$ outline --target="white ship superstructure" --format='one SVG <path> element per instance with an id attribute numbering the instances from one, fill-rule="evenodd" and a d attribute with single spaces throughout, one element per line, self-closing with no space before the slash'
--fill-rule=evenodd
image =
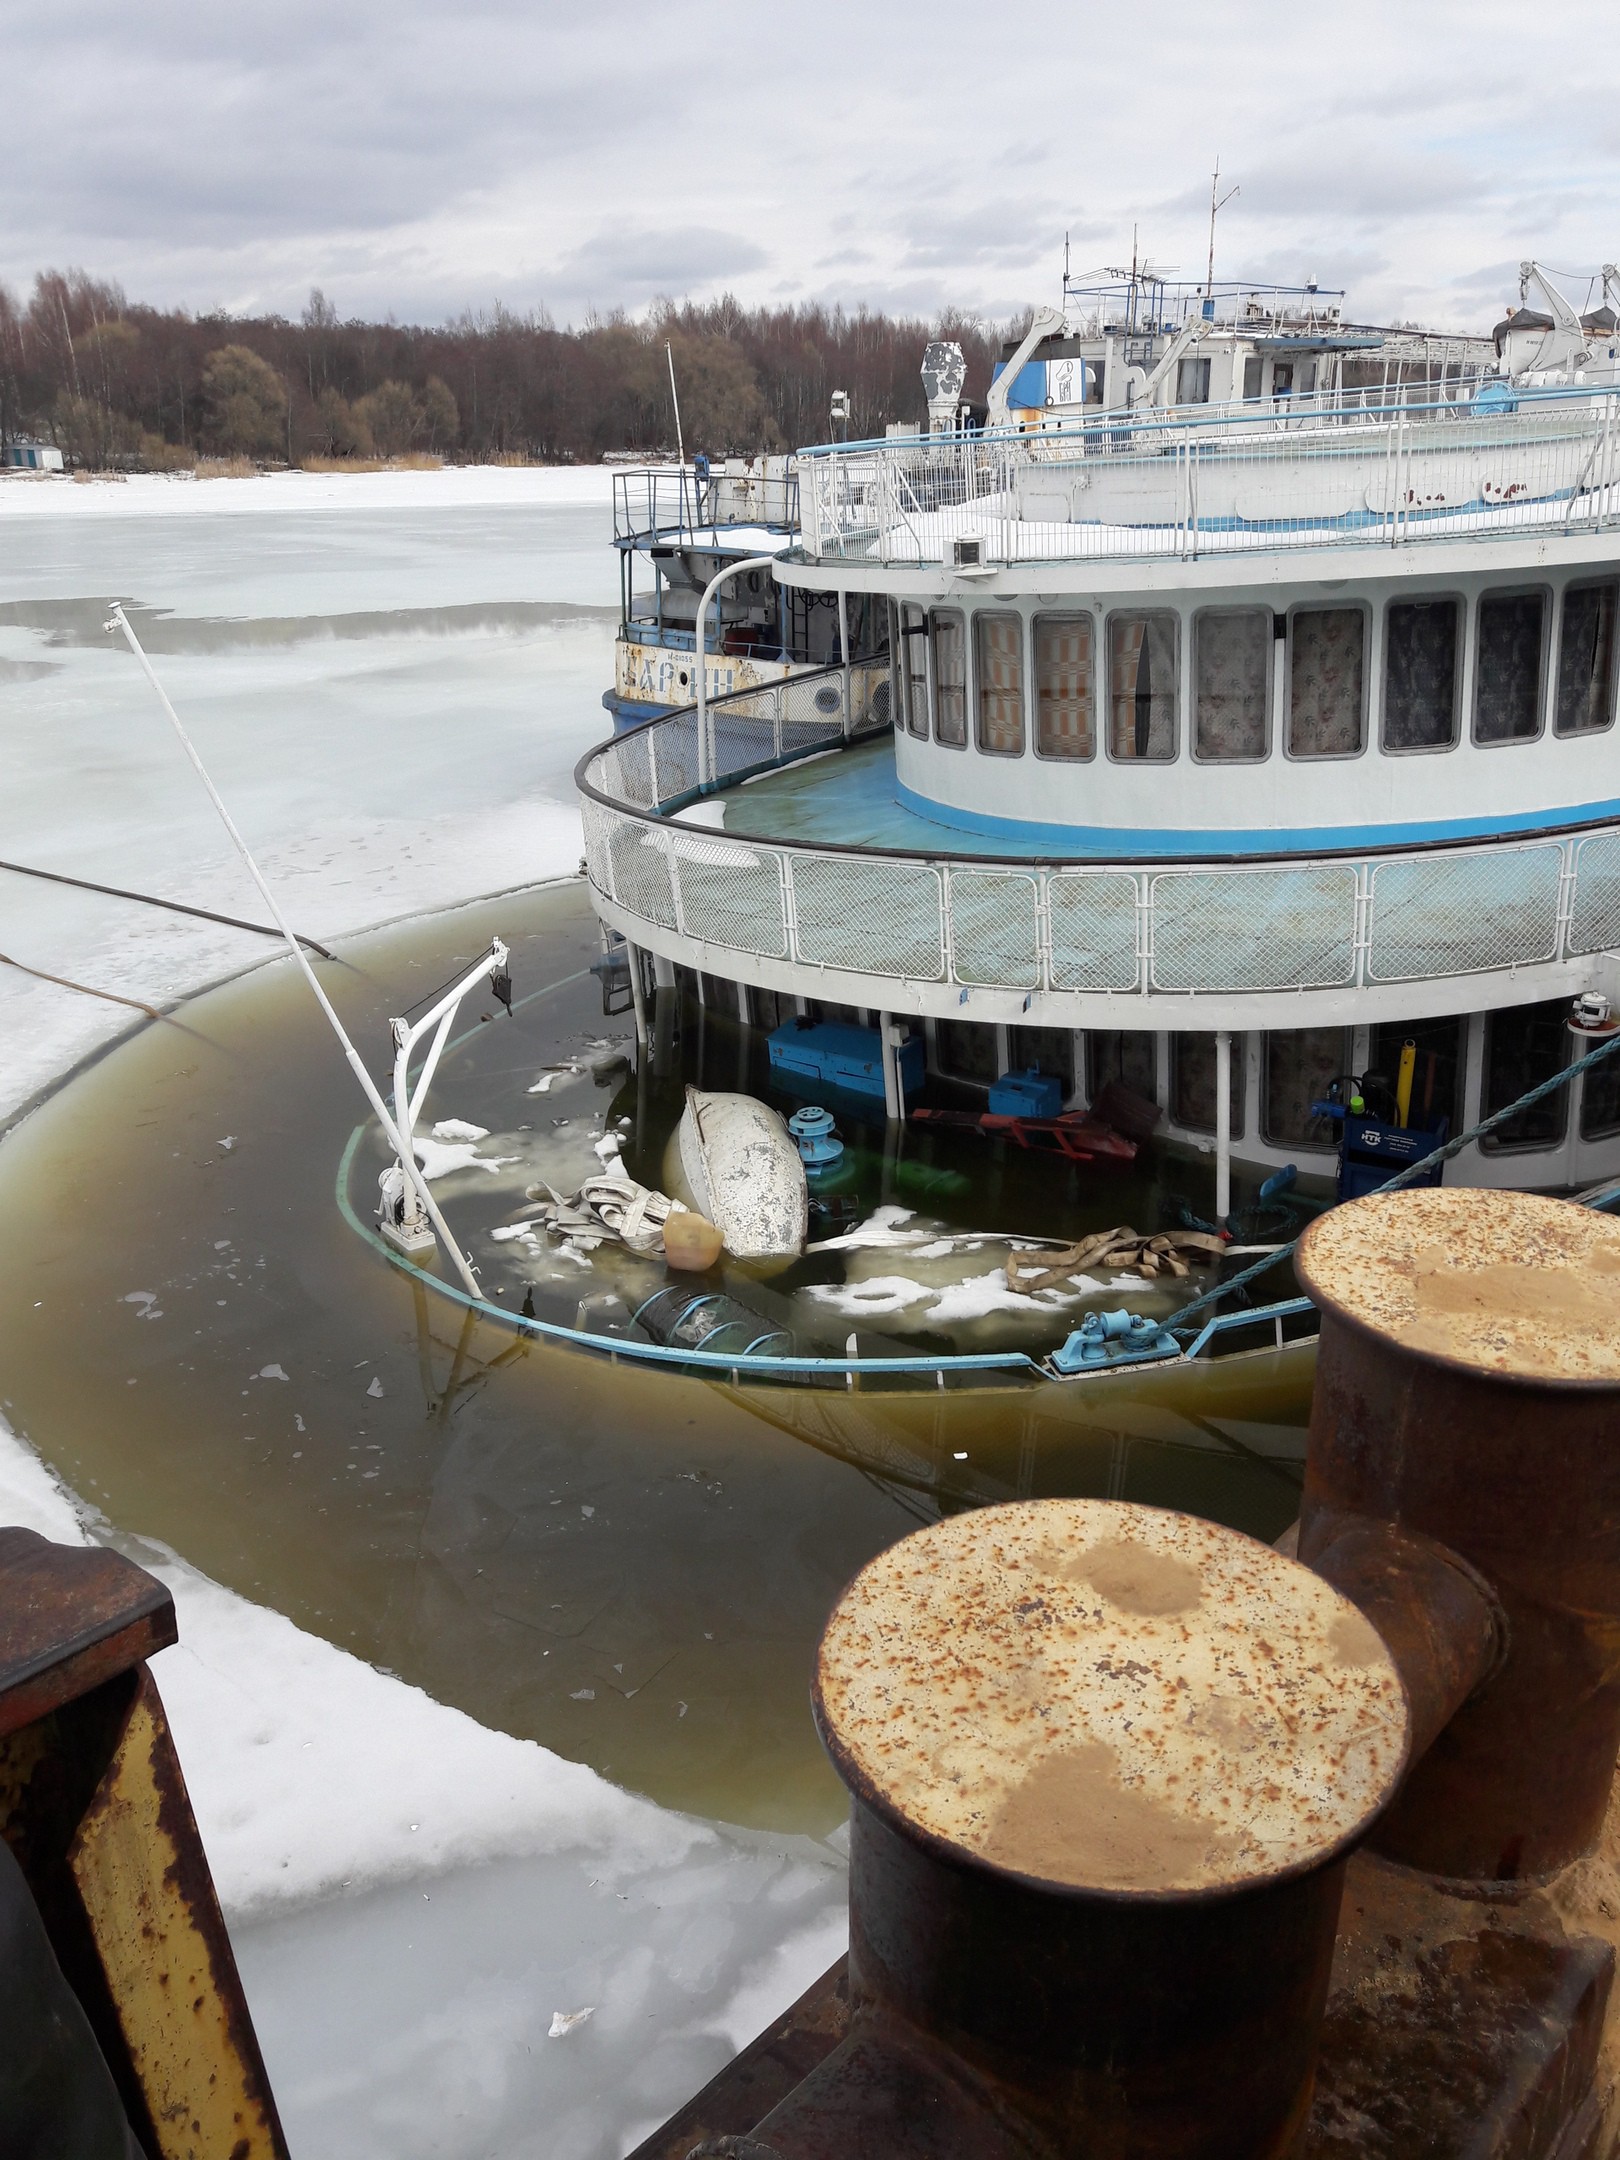
<path id="1" fill-rule="evenodd" d="M 1118 323 L 1055 313 L 1009 355 L 980 426 L 937 401 L 930 431 L 799 452 L 800 540 L 773 561 L 778 592 L 887 621 L 887 662 L 842 665 L 656 721 L 601 747 L 580 766 L 591 880 L 601 918 L 668 969 L 685 966 L 757 1020 L 808 1009 L 880 1023 L 891 1066 L 905 1032 L 925 1035 L 930 1069 L 976 1086 L 1036 1064 L 1082 1107 L 1111 1079 L 1157 1099 L 1170 1138 L 1255 1167 L 1331 1168 L 1335 1134 L 1312 1108 L 1337 1075 L 1405 1072 L 1409 1122 L 1459 1132 L 1574 1058 L 1567 1015 L 1582 992 L 1620 999 L 1620 755 L 1615 736 L 1620 591 L 1620 409 L 1613 307 L 1581 316 L 1528 264 L 1523 302 L 1487 342 L 1354 332 L 1320 295 Z M 1447 1166 L 1452 1181 L 1574 1189 L 1620 1169 L 1619 1059 L 1552 1095 Z"/>

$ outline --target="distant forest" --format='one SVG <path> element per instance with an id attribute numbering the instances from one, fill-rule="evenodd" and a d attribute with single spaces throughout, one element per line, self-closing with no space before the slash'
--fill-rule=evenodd
<path id="1" fill-rule="evenodd" d="M 74 469 L 178 469 L 208 458 L 302 465 L 373 460 L 596 462 L 607 452 L 673 450 L 676 440 L 666 344 L 673 356 L 686 453 L 751 454 L 827 439 L 832 392 L 849 393 L 851 438 L 881 434 L 890 421 L 916 422 L 925 410 L 918 368 L 928 339 L 957 338 L 968 357 L 968 394 L 982 396 L 1001 334 L 973 322 L 916 320 L 813 306 L 748 310 L 729 297 L 704 306 L 663 304 L 642 321 L 616 316 L 561 330 L 542 312 L 522 316 L 499 307 L 435 327 L 345 321 L 317 289 L 298 320 L 189 315 L 128 302 L 118 286 L 75 271 L 41 273 L 26 304 L 0 286 L 0 440 L 22 436 L 56 444 Z"/>

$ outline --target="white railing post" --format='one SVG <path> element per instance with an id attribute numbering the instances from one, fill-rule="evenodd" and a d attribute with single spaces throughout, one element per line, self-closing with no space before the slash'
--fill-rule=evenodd
<path id="1" fill-rule="evenodd" d="M 721 585 L 730 578 L 761 568 L 774 569 L 774 556 L 756 556 L 723 566 L 704 588 L 697 612 L 695 631 L 696 682 L 697 686 L 696 717 L 700 787 L 708 787 L 714 778 L 713 744 L 710 740 L 706 674 L 706 618 L 709 605 Z"/>

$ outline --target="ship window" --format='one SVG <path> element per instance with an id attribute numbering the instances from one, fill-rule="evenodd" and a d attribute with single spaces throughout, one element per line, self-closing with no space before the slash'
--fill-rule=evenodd
<path id="1" fill-rule="evenodd" d="M 1211 1134 L 1216 1132 L 1217 1038 L 1213 1033 L 1177 1033 L 1172 1035 L 1171 1096 L 1172 1116 L 1183 1128 Z M 1230 1136 L 1239 1136 L 1244 1132 L 1243 1037 L 1235 1033 L 1230 1040 L 1231 1104 Z"/>
<path id="2" fill-rule="evenodd" d="M 1365 653 L 1365 616 L 1359 607 L 1297 610 L 1290 623 L 1290 697 L 1288 750 L 1296 758 L 1351 756 L 1363 749 Z"/>
<path id="3" fill-rule="evenodd" d="M 1265 1139 L 1279 1145 L 1330 1151 L 1337 1146 L 1337 1132 L 1327 1119 L 1312 1117 L 1311 1104 L 1323 1098 L 1331 1081 L 1348 1071 L 1351 1051 L 1349 1032 L 1341 1028 L 1320 1028 L 1271 1033 L 1265 1039 L 1262 1103 L 1262 1127 Z"/>
<path id="4" fill-rule="evenodd" d="M 988 1088 L 999 1076 L 998 1034 L 994 1025 L 942 1019 L 935 1024 L 935 1053 L 938 1070 L 950 1077 Z"/>
<path id="5" fill-rule="evenodd" d="M 1110 698 L 1109 752 L 1116 759 L 1166 761 L 1175 755 L 1179 661 L 1177 616 L 1169 611 L 1114 615 L 1108 623 Z"/>
<path id="6" fill-rule="evenodd" d="M 1209 402 L 1211 381 L 1211 359 L 1190 357 L 1181 359 L 1178 364 L 1177 399 L 1178 404 Z"/>
<path id="7" fill-rule="evenodd" d="M 1459 608 L 1454 600 L 1393 603 L 1386 611 L 1382 727 L 1382 747 L 1387 751 L 1448 747 L 1456 741 L 1457 663 Z"/>
<path id="8" fill-rule="evenodd" d="M 1584 1140 L 1611 1135 L 1620 1130 L 1620 1053 L 1589 1069 L 1582 1079 L 1582 1095 L 1579 1132 Z"/>
<path id="9" fill-rule="evenodd" d="M 1070 617 L 1045 617 L 1036 619 L 1033 630 L 1036 707 L 1036 749 L 1039 756 L 1081 760 L 1094 755 L 1093 686 L 1093 622 L 1089 613 Z"/>
<path id="10" fill-rule="evenodd" d="M 1535 1005 L 1504 1009 L 1485 1016 L 1483 1115 L 1489 1116 L 1562 1069 L 1568 1061 L 1571 1039 L 1567 1030 L 1568 1000 L 1558 999 Z M 1558 1089 L 1479 1140 L 1482 1151 L 1493 1152 L 1552 1147 L 1562 1140 L 1566 1127 L 1568 1088 Z"/>
<path id="11" fill-rule="evenodd" d="M 1561 736 L 1607 728 L 1614 715 L 1615 685 L 1617 585 L 1610 581 L 1568 587 L 1563 597 L 1559 647 L 1558 685 L 1555 732 Z"/>
<path id="12" fill-rule="evenodd" d="M 1271 669 L 1274 638 L 1271 612 L 1266 609 L 1207 610 L 1196 617 L 1194 628 L 1194 754 L 1201 759 L 1216 761 L 1257 760 L 1267 755 Z"/>
<path id="13" fill-rule="evenodd" d="M 927 670 L 927 638 L 924 611 L 916 606 L 903 604 L 899 607 L 898 670 L 904 723 L 910 735 L 926 738 L 928 731 Z"/>
<path id="14" fill-rule="evenodd" d="M 1262 381 L 1263 359 L 1258 355 L 1250 355 L 1244 359 L 1243 386 L 1242 394 L 1245 400 L 1258 399 L 1262 393 Z"/>
<path id="15" fill-rule="evenodd" d="M 977 685 L 977 748 L 989 755 L 1021 756 L 1024 748 L 1023 687 L 1023 620 L 1016 611 L 980 610 L 975 615 L 975 658 Z"/>
<path id="16" fill-rule="evenodd" d="M 934 729 L 936 742 L 953 747 L 967 746 L 965 639 L 963 619 L 959 612 L 941 610 L 932 617 L 935 700 Z"/>
<path id="17" fill-rule="evenodd" d="M 1151 1031 L 1097 1031 L 1087 1033 L 1088 1097 L 1093 1103 L 1108 1085 L 1114 1082 L 1150 1103 L 1157 1103 L 1157 1036 Z"/>
<path id="18" fill-rule="evenodd" d="M 1060 1081 L 1066 1099 L 1072 1094 L 1075 1082 L 1074 1035 L 1072 1030 L 1047 1027 L 1011 1026 L 1008 1031 L 1008 1056 L 1010 1069 L 1023 1072 L 1033 1068 Z"/>
<path id="19" fill-rule="evenodd" d="M 1410 1040 L 1416 1053 L 1408 1112 L 1409 1126 L 1435 1131 L 1444 1119 L 1454 1134 L 1462 1128 L 1462 1086 L 1464 1070 L 1465 1024 L 1461 1017 L 1378 1024 L 1371 1029 L 1366 1072 L 1369 1105 L 1378 1114 L 1395 1111 L 1403 1044 Z"/>
<path id="20" fill-rule="evenodd" d="M 1479 601 L 1476 636 L 1474 739 L 1483 745 L 1534 738 L 1540 731 L 1544 636 L 1546 607 L 1544 593 L 1489 593 Z"/>

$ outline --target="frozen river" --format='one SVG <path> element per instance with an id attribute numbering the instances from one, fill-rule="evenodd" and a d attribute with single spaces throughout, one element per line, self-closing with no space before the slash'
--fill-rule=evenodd
<path id="1" fill-rule="evenodd" d="M 0 1514 L 58 1537 L 115 1540 L 164 1572 L 176 1590 L 183 1640 L 157 1664 L 296 2159 L 614 2160 L 814 1977 L 842 1944 L 838 1853 L 813 1839 L 742 1834 L 635 1799 L 578 1764 L 483 1726 L 214 1582 L 150 1540 L 162 1530 L 55 1484 L 22 1437 L 0 1436 Z M 572 870 L 581 846 L 568 778 L 579 753 L 601 734 L 616 594 L 604 472 L 477 472 L 234 482 L 0 483 L 0 859 L 257 919 L 259 907 L 132 661 L 102 630 L 107 601 L 122 598 L 296 926 L 317 939 Z M 159 1006 L 274 950 L 249 934 L 0 871 L 0 1124 L 137 1017 L 127 1007 L 41 980 L 55 975 L 118 998 Z M 112 1207 L 109 1231 L 136 1260 L 143 1231 Z M 554 2012 L 593 2014 L 551 2040 Z M 4 1145 L 29 1147 L 26 1116 Z"/>

